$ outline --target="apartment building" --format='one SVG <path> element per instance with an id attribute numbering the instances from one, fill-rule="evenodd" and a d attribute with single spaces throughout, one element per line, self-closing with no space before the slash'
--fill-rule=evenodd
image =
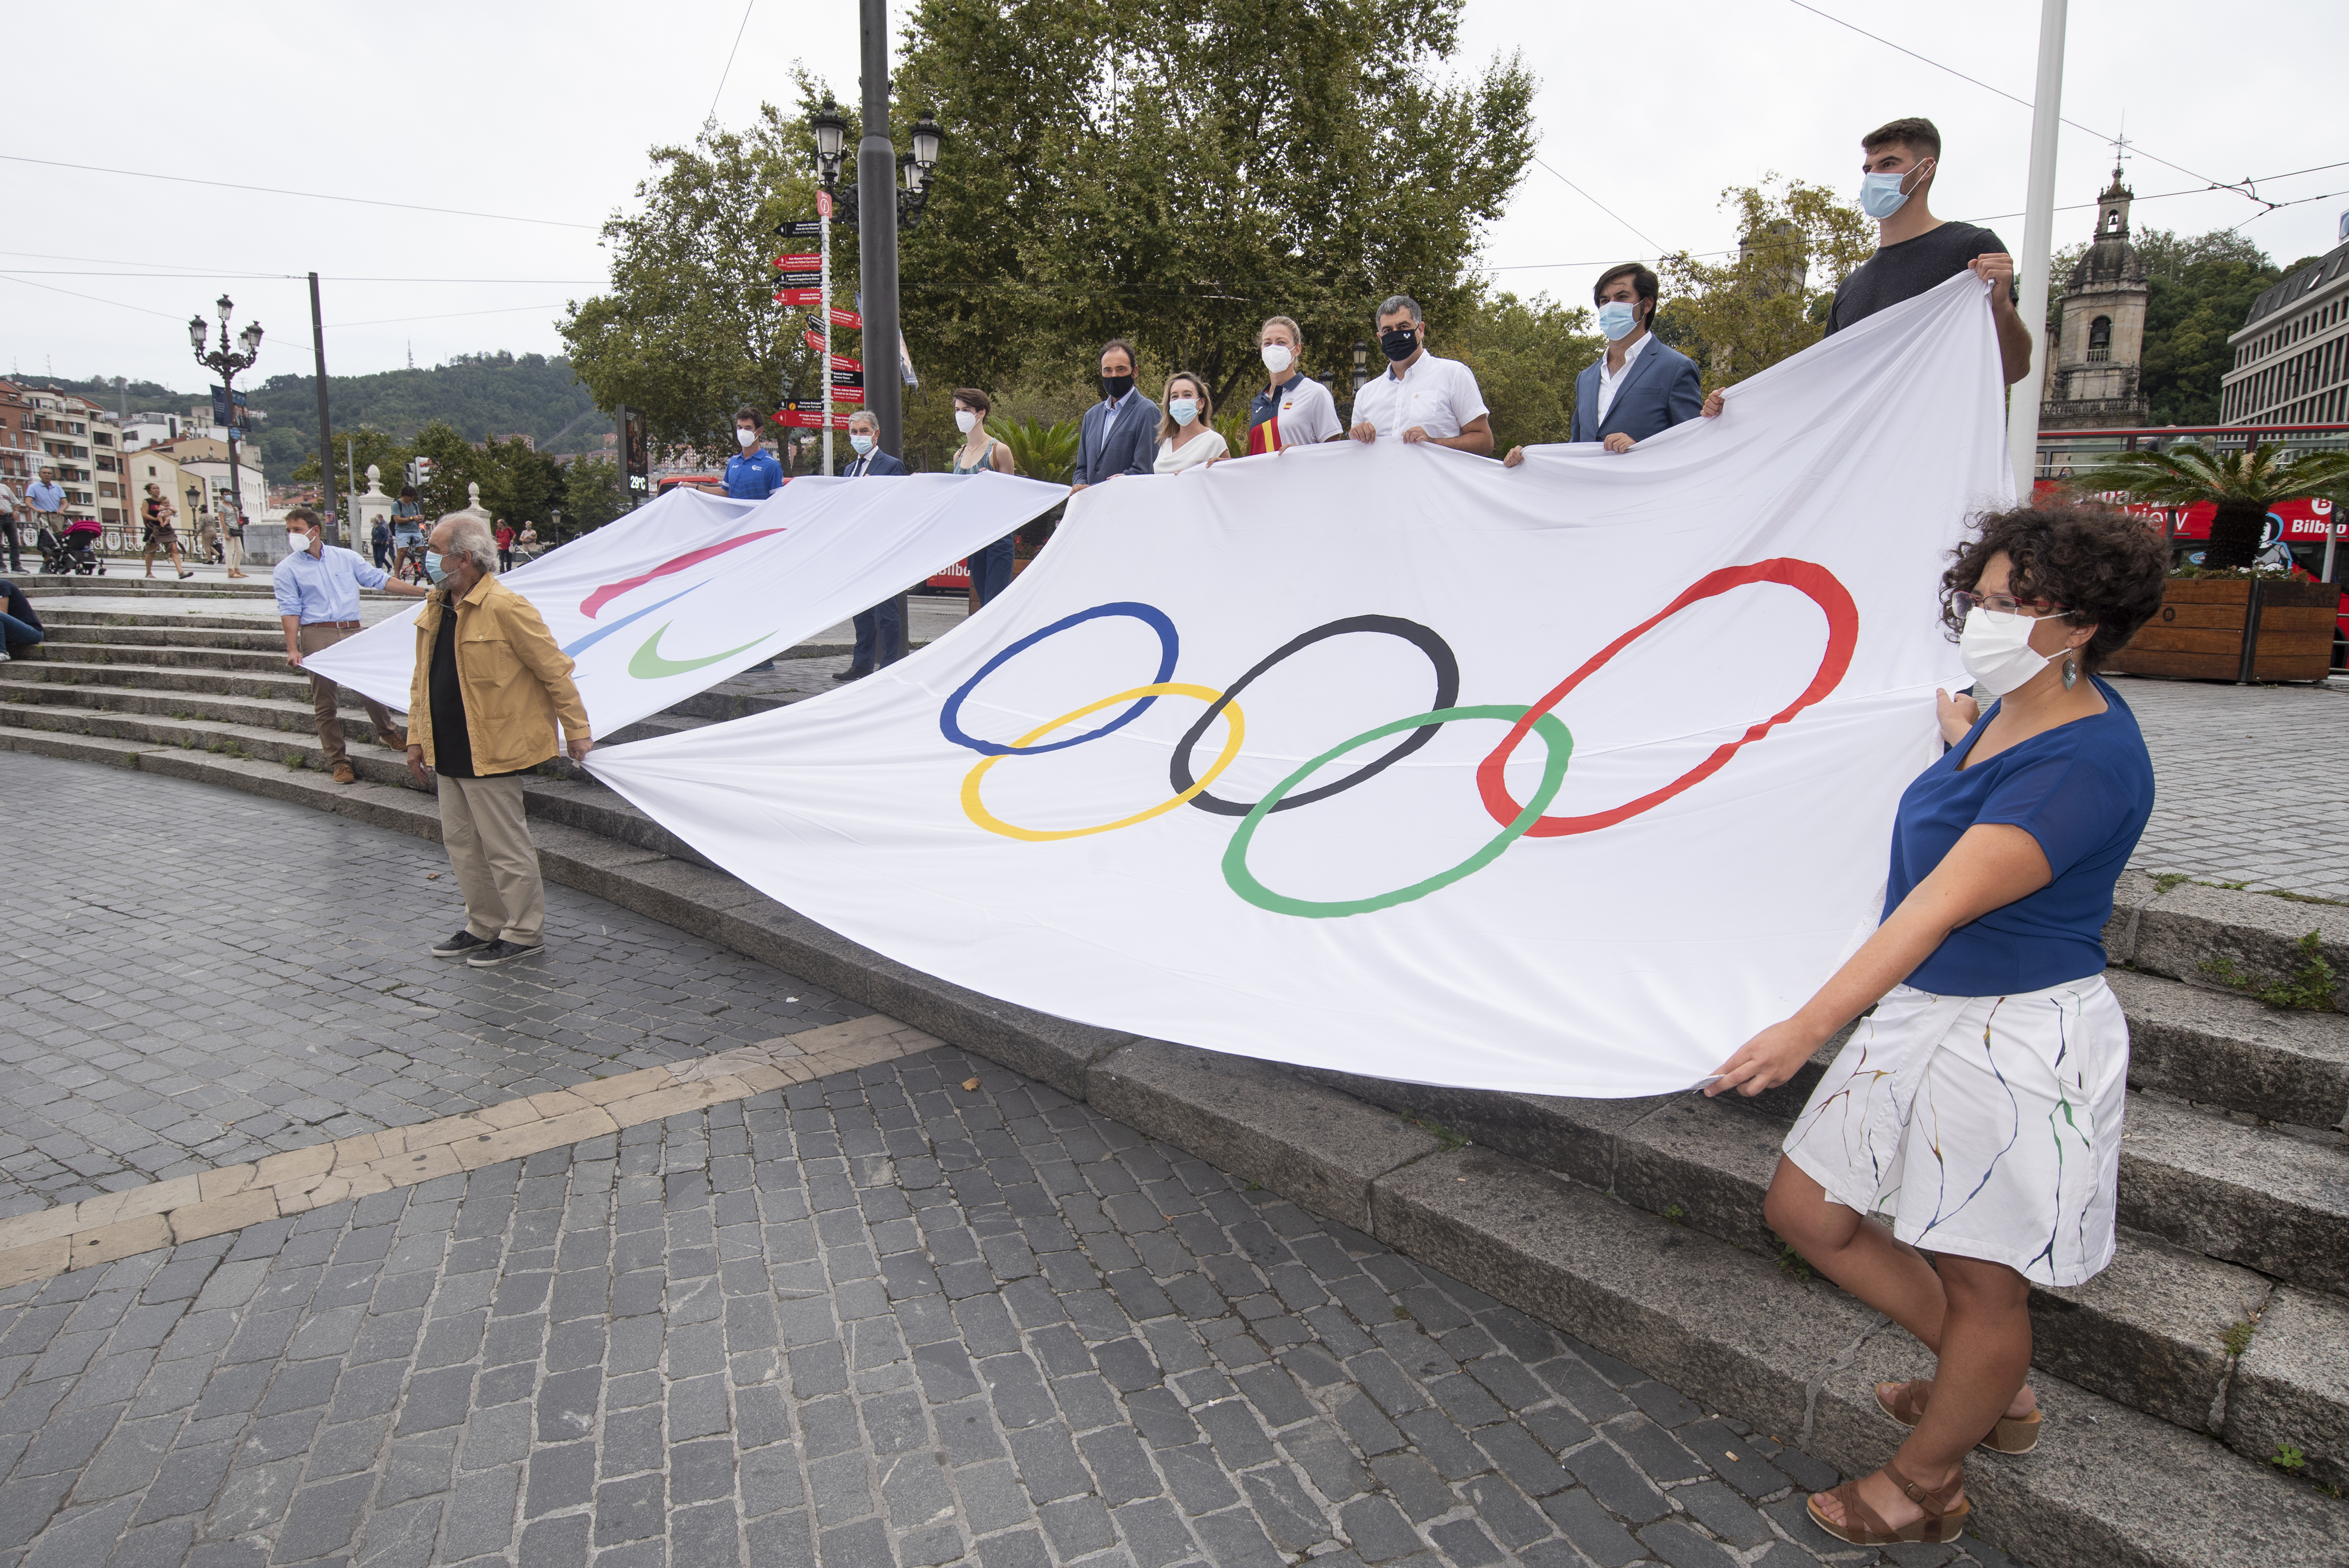
<path id="1" fill-rule="evenodd" d="M 2241 328 L 2229 336 L 2234 354 L 2233 366 L 2222 379 L 2221 419 L 2225 424 L 2295 425 L 2333 424 L 2349 421 L 2349 243 L 2344 242 L 2262 293 L 2254 302 Z M 2349 242 L 2349 213 L 2343 216 L 2344 240 Z"/>

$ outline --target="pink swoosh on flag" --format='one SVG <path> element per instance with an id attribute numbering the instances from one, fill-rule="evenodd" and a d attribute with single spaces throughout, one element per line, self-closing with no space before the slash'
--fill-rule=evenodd
<path id="1" fill-rule="evenodd" d="M 662 576 L 671 574 L 752 542 L 785 531 L 774 529 L 757 531 L 680 555 L 640 575 L 599 587 L 580 603 L 580 614 L 592 619 L 605 603 L 629 591 Z"/>

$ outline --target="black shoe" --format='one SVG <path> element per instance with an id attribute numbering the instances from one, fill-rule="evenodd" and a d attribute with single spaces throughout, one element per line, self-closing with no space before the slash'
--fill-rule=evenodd
<path id="1" fill-rule="evenodd" d="M 862 670 L 850 667 L 834 673 L 833 678 L 836 681 L 844 682 L 861 678 L 869 674 L 870 670 Z"/>
<path id="2" fill-rule="evenodd" d="M 543 952 L 543 944 L 517 944 L 500 939 L 490 944 L 481 951 L 467 959 L 469 965 L 474 967 L 492 967 L 517 959 L 536 955 Z"/>
<path id="3" fill-rule="evenodd" d="M 433 956 L 447 957 L 462 956 L 476 953 L 493 945 L 492 942 L 478 937 L 467 931 L 461 930 L 453 936 L 432 946 L 429 950 Z"/>

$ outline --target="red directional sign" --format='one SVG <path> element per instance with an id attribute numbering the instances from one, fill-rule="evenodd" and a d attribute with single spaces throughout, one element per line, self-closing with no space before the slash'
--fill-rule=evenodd
<path id="1" fill-rule="evenodd" d="M 829 307 L 828 312 L 829 319 L 833 325 L 843 327 L 862 330 L 862 317 L 854 311 L 839 307 Z"/>
<path id="2" fill-rule="evenodd" d="M 817 429 L 825 428 L 825 418 L 823 414 L 784 410 L 773 416 L 775 422 L 789 428 Z M 847 415 L 833 415 L 830 428 L 837 429 L 847 429 Z"/>
<path id="3" fill-rule="evenodd" d="M 829 191 L 820 189 L 817 193 L 816 201 L 820 216 L 823 218 L 831 218 L 833 214 L 833 200 Z"/>
<path id="4" fill-rule="evenodd" d="M 861 374 L 864 367 L 860 360 L 849 356 L 834 354 L 830 356 L 830 367 L 836 372 L 854 372 Z"/>
<path id="5" fill-rule="evenodd" d="M 824 337 L 818 332 L 812 330 L 805 330 L 802 335 L 803 340 L 809 348 L 819 353 L 823 352 L 826 346 Z"/>
<path id="6" fill-rule="evenodd" d="M 860 405 L 864 402 L 864 393 L 862 387 L 836 387 L 833 390 L 833 399 L 835 404 L 848 404 Z"/>
<path id="7" fill-rule="evenodd" d="M 819 288 L 787 288 L 776 294 L 773 297 L 775 303 L 788 306 L 821 305 L 823 298 L 823 291 Z"/>
<path id="8" fill-rule="evenodd" d="M 821 253 L 787 253 L 776 257 L 773 263 L 777 268 L 786 270 L 797 270 L 818 269 L 822 264 Z"/>

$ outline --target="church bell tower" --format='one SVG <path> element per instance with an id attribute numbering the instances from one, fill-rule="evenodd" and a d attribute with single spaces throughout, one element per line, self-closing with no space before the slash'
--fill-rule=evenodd
<path id="1" fill-rule="evenodd" d="M 2147 405 L 2140 386 L 2140 367 L 2148 288 L 2144 264 L 2129 240 L 2129 211 L 2133 194 L 2116 160 L 2110 185 L 2099 195 L 2095 237 L 2064 286 L 2060 334 L 2046 382 L 2040 425 L 2047 430 L 2142 427 L 2147 417 Z"/>

